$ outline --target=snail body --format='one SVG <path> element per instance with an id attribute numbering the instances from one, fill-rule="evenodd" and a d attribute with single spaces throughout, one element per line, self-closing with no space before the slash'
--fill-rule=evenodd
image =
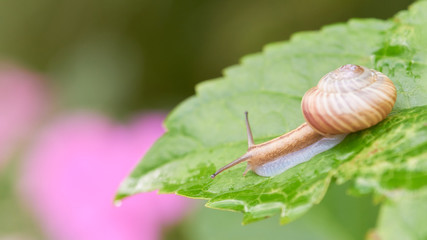
<path id="1" fill-rule="evenodd" d="M 248 150 L 244 155 L 221 168 L 211 176 L 213 178 L 223 171 L 242 162 L 248 162 L 244 175 L 250 170 L 261 176 L 274 176 L 294 166 L 307 161 L 316 155 L 329 149 L 340 143 L 348 133 L 355 132 L 371 127 L 384 119 L 392 110 L 396 97 L 396 90 L 391 80 L 380 72 L 356 65 L 347 64 L 323 76 L 317 86 L 307 91 L 302 100 L 301 107 L 306 122 L 294 130 L 276 138 L 261 144 L 254 144 L 247 112 L 246 113 L 246 123 L 248 139 Z"/>

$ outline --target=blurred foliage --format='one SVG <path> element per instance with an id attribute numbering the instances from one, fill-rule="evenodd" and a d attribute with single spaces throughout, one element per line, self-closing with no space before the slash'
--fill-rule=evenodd
<path id="1" fill-rule="evenodd" d="M 253 52 L 257 52 L 267 43 L 286 39 L 295 31 L 314 30 L 328 23 L 345 21 L 351 18 L 363 17 L 388 18 L 398 11 L 407 7 L 413 1 L 407 0 L 379 0 L 375 1 L 363 0 L 325 0 L 321 1 L 313 0 L 304 1 L 290 0 L 247 0 L 174 1 L 170 0 L 158 1 L 144 1 L 78 0 L 74 1 L 62 0 L 1 0 L 0 8 L 0 58 L 13 60 L 51 75 L 51 81 L 55 82 L 59 90 L 66 92 L 64 102 L 74 107 L 99 107 L 111 113 L 125 115 L 142 108 L 169 108 L 193 93 L 194 85 L 200 81 L 220 76 L 222 68 L 237 63 L 241 56 Z M 68 88 L 82 90 L 71 94 L 74 98 L 69 98 Z M 110 106 L 111 101 L 118 102 L 117 106 Z M 111 78 L 104 78 L 112 72 Z M 115 100 L 104 100 L 108 97 Z"/>
<path id="2" fill-rule="evenodd" d="M 375 226 L 375 219 L 378 213 L 377 207 L 373 206 L 369 196 L 358 197 L 356 198 L 346 195 L 345 190 L 348 186 L 340 186 L 334 185 L 330 187 L 323 201 L 312 209 L 309 213 L 297 220 L 284 227 L 279 227 L 278 218 L 272 218 L 267 220 L 244 226 L 240 225 L 241 218 L 238 214 L 227 212 L 223 212 L 205 208 L 191 215 L 179 228 L 178 236 L 182 239 L 194 240 L 199 239 L 209 240 L 220 239 L 243 239 L 247 240 L 274 239 L 323 240 L 349 240 L 364 239 L 366 232 Z M 166 239 L 176 239 L 177 233 L 173 232 L 175 237 L 170 236 Z"/>
<path id="3" fill-rule="evenodd" d="M 15 175 L 17 174 L 19 167 L 18 161 L 14 161 L 7 165 L 6 169 L 0 169 L 0 239 L 26 239 L 31 236 L 31 239 L 42 239 L 40 229 L 35 220 L 29 213 L 28 209 L 24 206 L 23 202 L 19 198 L 19 194 L 15 188 L 16 184 Z"/>
<path id="4" fill-rule="evenodd" d="M 427 188 L 423 188 L 422 190 L 415 192 L 401 190 L 395 191 L 386 204 L 382 205 L 376 231 L 373 231 L 371 235 L 373 240 L 378 239 L 397 240 L 408 239 L 427 239 L 426 217 L 427 209 Z M 376 238 L 373 236 L 379 236 Z"/>

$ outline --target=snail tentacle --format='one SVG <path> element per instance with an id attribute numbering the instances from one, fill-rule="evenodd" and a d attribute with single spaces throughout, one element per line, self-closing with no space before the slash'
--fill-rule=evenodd
<path id="1" fill-rule="evenodd" d="M 252 133 L 248 118 L 248 111 L 245 111 L 245 120 L 247 132 L 248 142 L 248 149 L 254 146 L 255 145 L 254 142 Z"/>

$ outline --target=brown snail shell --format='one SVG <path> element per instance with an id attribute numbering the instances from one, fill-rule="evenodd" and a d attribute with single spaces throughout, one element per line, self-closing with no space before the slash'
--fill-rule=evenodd
<path id="1" fill-rule="evenodd" d="M 317 86 L 307 91 L 302 100 L 302 112 L 307 122 L 314 130 L 323 135 L 333 135 L 354 132 L 371 127 L 384 119 L 389 114 L 393 107 L 396 97 L 396 89 L 390 79 L 385 75 L 379 72 L 362 66 L 347 64 L 329 73 L 322 77 Z"/>

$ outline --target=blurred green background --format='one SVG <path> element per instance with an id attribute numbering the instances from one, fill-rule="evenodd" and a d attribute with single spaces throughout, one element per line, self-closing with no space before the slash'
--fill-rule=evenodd
<path id="1" fill-rule="evenodd" d="M 247 54 L 261 51 L 264 44 L 288 39 L 291 34 L 298 31 L 315 30 L 326 24 L 346 21 L 351 18 L 390 18 L 397 12 L 406 8 L 413 1 L 407 0 L 381 0 L 377 1 L 365 0 L 303 0 L 207 0 L 201 1 L 183 0 L 179 1 L 167 0 L 128 0 L 124 1 L 100 0 L 0 0 L 0 57 L 19 63 L 48 75 L 62 97 L 61 106 L 81 107 L 100 109 L 121 116 L 126 116 L 137 110 L 158 108 L 169 109 L 187 97 L 194 93 L 194 85 L 201 81 L 221 76 L 221 71 L 226 67 L 238 63 L 239 58 Z"/>
<path id="2" fill-rule="evenodd" d="M 222 69 L 238 63 L 239 59 L 247 54 L 261 51 L 263 46 L 268 43 L 287 40 L 293 32 L 318 29 L 323 25 L 346 21 L 351 18 L 391 18 L 397 11 L 406 9 L 412 1 L 406 0 L 381 0 L 377 1 L 361 0 L 309 0 L 305 1 L 289 0 L 209 0 L 199 1 L 183 0 L 179 1 L 167 0 L 130 0 L 122 1 L 102 0 L 0 0 L 0 61 L 16 63 L 47 76 L 46 81 L 58 99 L 54 104 L 57 110 L 90 109 L 101 111 L 116 119 L 125 119 L 139 112 L 147 110 L 170 110 L 181 101 L 194 94 L 194 85 L 204 80 L 220 77 Z M 333 187 L 322 204 L 316 207 L 306 216 L 288 226 L 279 227 L 276 218 L 244 227 L 240 226 L 241 215 L 206 209 L 194 212 L 182 223 L 167 230 L 167 239 L 261 239 L 267 234 L 271 234 L 271 239 L 284 239 L 285 234 L 290 234 L 289 239 L 362 239 L 367 229 L 374 227 L 377 210 L 371 203 L 370 197 L 358 199 L 347 196 L 344 187 Z M 12 188 L 15 164 L 10 164 L 7 174 L 0 175 L 0 235 L 18 231 L 37 236 L 37 224 L 16 204 Z"/>

